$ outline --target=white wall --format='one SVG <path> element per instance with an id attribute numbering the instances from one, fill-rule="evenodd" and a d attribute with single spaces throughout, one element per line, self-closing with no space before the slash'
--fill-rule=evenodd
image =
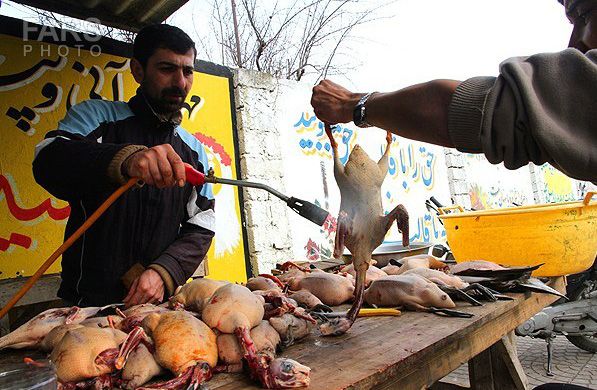
<path id="1" fill-rule="evenodd" d="M 340 193 L 333 177 L 333 165 L 330 146 L 321 122 L 314 117 L 310 103 L 312 85 L 273 78 L 256 72 L 240 70 L 236 74 L 237 116 L 239 131 L 241 166 L 244 178 L 270 184 L 287 195 L 297 197 L 319 205 L 336 217 L 339 211 Z M 395 137 L 391 147 L 390 168 L 382 189 L 383 211 L 389 211 L 399 204 L 404 204 L 410 215 L 410 241 L 436 242 L 445 238 L 445 232 L 433 213 L 426 210 L 423 202 L 432 195 L 449 205 L 451 198 L 443 148 Z M 331 257 L 335 234 L 333 225 L 318 226 L 294 213 L 274 198 L 259 190 L 248 190 L 246 207 L 251 256 L 261 272 L 268 272 L 275 263 L 290 260 L 324 259 Z M 378 129 L 359 129 L 350 123 L 335 131 L 341 160 L 345 162 L 351 149 L 359 143 L 373 160 L 378 160 L 386 149 L 385 132 Z M 394 224 L 385 241 L 401 241 L 401 236 Z"/>

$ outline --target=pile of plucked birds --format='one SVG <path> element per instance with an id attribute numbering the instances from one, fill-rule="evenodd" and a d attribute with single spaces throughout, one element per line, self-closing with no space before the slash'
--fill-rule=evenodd
<path id="1" fill-rule="evenodd" d="M 251 377 L 266 388 L 289 388 L 309 385 L 309 368 L 293 360 L 275 356 L 283 338 L 288 341 L 288 333 L 299 327 L 307 335 L 315 321 L 301 308 L 283 300 L 279 294 L 263 292 L 257 295 L 244 286 L 222 281 L 200 278 L 181 286 L 168 302 L 162 305 L 142 304 L 123 311 L 116 309 L 117 315 L 98 316 L 105 307 L 84 308 L 74 307 L 47 310 L 0 339 L 0 348 L 38 348 L 50 353 L 49 358 L 55 367 L 60 389 L 96 388 L 157 389 L 177 389 L 196 388 L 219 372 L 234 372 L 246 369 Z M 171 379 L 149 383 L 153 378 L 169 375 Z M 301 333 L 294 332 L 292 337 L 300 339 Z"/>
<path id="2" fill-rule="evenodd" d="M 116 314 L 103 315 L 105 308 L 61 308 L 47 310 L 6 336 L 0 338 L 0 348 L 37 348 L 48 352 L 56 370 L 61 389 L 118 387 L 130 389 L 177 389 L 199 386 L 217 373 L 245 371 L 265 388 L 286 388 L 308 386 L 310 368 L 290 359 L 276 356 L 280 351 L 310 334 L 319 319 L 321 335 L 331 335 L 327 330 L 339 317 L 331 307 L 354 300 L 355 271 L 352 265 L 342 266 L 329 272 L 288 262 L 281 266 L 283 273 L 277 276 L 263 275 L 249 279 L 245 286 L 206 278 L 199 278 L 179 287 L 174 295 L 163 305 L 142 304 L 122 311 L 116 308 Z M 454 299 L 462 299 L 473 305 L 480 305 L 482 300 L 510 299 L 504 292 L 527 289 L 561 295 L 530 275 L 536 267 L 505 268 L 490 262 L 475 261 L 458 264 L 451 267 L 429 254 L 404 258 L 381 269 L 371 265 L 367 271 L 364 298 L 366 305 L 376 308 L 387 307 L 465 317 L 470 313 L 454 310 Z"/>

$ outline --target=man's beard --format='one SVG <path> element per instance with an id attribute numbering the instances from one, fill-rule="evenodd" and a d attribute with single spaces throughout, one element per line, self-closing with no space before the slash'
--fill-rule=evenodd
<path id="1" fill-rule="evenodd" d="M 177 87 L 168 87 L 159 92 L 160 97 L 157 98 L 148 93 L 149 88 L 144 88 L 144 95 L 151 108 L 157 113 L 161 115 L 170 115 L 179 112 L 183 105 L 187 94 L 181 89 Z M 179 100 L 173 100 L 172 96 L 178 96 L 182 98 Z"/>

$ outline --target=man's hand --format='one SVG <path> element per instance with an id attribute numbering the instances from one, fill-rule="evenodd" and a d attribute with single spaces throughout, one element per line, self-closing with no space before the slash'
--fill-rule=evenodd
<path id="1" fill-rule="evenodd" d="M 343 123 L 351 122 L 353 109 L 364 94 L 353 93 L 341 86 L 329 80 L 322 80 L 318 85 L 313 88 L 313 92 L 311 100 L 311 105 L 313 106 L 315 115 L 323 122 L 330 124 Z"/>
<path id="2" fill-rule="evenodd" d="M 123 301 L 126 305 L 125 308 L 144 303 L 149 303 L 160 302 L 163 300 L 164 290 L 164 283 L 160 275 L 152 269 L 147 269 L 138 277 L 134 281 L 127 295 Z"/>
<path id="3" fill-rule="evenodd" d="M 122 167 L 123 174 L 129 177 L 134 177 L 139 178 L 149 185 L 154 185 L 159 188 L 172 187 L 177 183 L 181 188 L 185 183 L 185 173 L 183 161 L 170 144 L 161 144 L 145 150 L 134 153 L 125 160 Z"/>

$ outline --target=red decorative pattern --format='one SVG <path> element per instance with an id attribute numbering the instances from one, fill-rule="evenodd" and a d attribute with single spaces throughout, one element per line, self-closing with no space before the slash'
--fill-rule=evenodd
<path id="1" fill-rule="evenodd" d="M 318 245 L 310 238 L 309 239 L 307 244 L 304 248 L 306 249 L 307 253 L 307 259 L 313 261 L 319 259 L 320 255 L 320 249 Z"/>
<path id="2" fill-rule="evenodd" d="M 44 201 L 39 205 L 33 208 L 29 209 L 20 208 L 16 203 L 10 183 L 6 177 L 0 174 L 0 191 L 4 191 L 7 204 L 10 212 L 17 220 L 24 221 L 28 221 L 36 219 L 46 211 L 50 217 L 55 220 L 65 220 L 70 214 L 70 205 L 63 208 L 55 208 L 53 207 L 49 198 Z"/>
<path id="3" fill-rule="evenodd" d="M 337 228 L 337 219 L 330 214 L 328 214 L 323 226 L 324 230 L 326 231 L 328 236 L 336 232 Z"/>
<path id="4" fill-rule="evenodd" d="M 231 156 L 227 153 L 222 145 L 216 142 L 216 140 L 212 137 L 207 136 L 200 133 L 195 133 L 194 135 L 200 142 L 206 146 L 210 147 L 214 152 L 219 155 L 221 159 L 221 163 L 226 166 L 231 166 Z"/>
<path id="5" fill-rule="evenodd" d="M 29 249 L 32 243 L 32 239 L 28 236 L 23 235 L 16 233 L 11 233 L 10 238 L 7 240 L 3 238 L 0 238 L 0 251 L 7 251 L 11 244 L 17 245 L 26 248 L 24 249 Z"/>

